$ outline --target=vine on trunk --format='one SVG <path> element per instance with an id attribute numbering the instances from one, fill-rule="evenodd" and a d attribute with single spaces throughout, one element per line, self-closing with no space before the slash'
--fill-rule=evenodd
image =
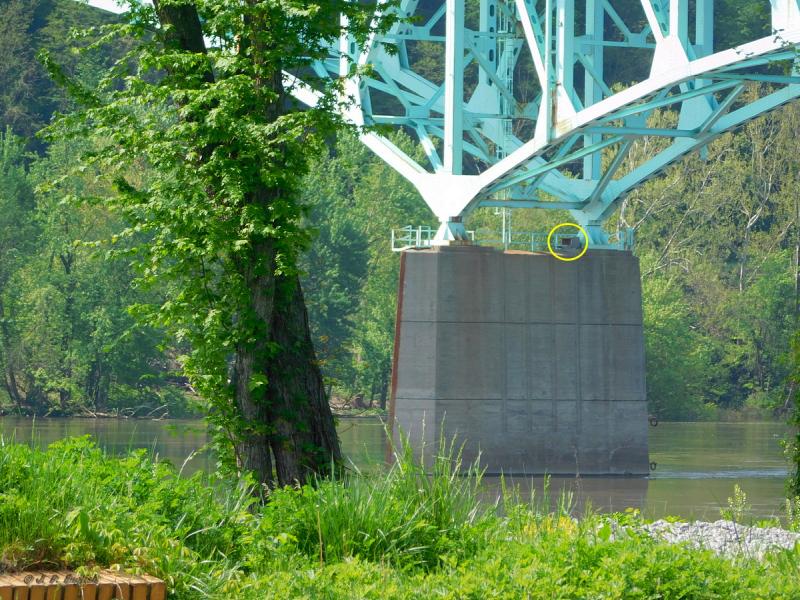
<path id="1" fill-rule="evenodd" d="M 157 0 L 152 7 L 131 1 L 124 22 L 105 27 L 100 44 L 133 37 L 138 42 L 107 74 L 96 89 L 85 89 L 43 54 L 43 63 L 79 104 L 80 110 L 58 119 L 47 134 L 53 138 L 92 137 L 94 146 L 77 168 L 93 165 L 115 184 L 113 197 L 81 199 L 106 202 L 120 211 L 130 224 L 118 238 L 147 238 L 130 252 L 140 272 L 140 283 L 168 287 L 164 303 L 133 307 L 143 321 L 169 330 L 190 349 L 180 359 L 194 389 L 209 402 L 209 420 L 226 465 L 251 472 L 267 487 L 303 482 L 340 461 L 339 445 L 311 340 L 297 265 L 298 255 L 309 243 L 310 233 L 303 223 L 308 209 L 300 200 L 300 185 L 311 159 L 343 124 L 332 109 L 341 99 L 342 82 L 318 86 L 322 101 L 310 110 L 293 101 L 284 81 L 284 72 L 298 73 L 326 55 L 342 31 L 342 13 L 355 42 L 362 44 L 375 26 L 372 7 L 347 1 L 255 0 L 231 3 L 215 0 Z M 381 27 L 389 26 L 392 16 L 382 18 Z"/>

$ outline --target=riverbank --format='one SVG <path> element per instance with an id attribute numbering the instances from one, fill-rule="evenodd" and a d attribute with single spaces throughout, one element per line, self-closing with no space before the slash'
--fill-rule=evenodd
<path id="1" fill-rule="evenodd" d="M 21 411 L 10 405 L 0 405 L 0 417 L 53 418 L 90 418 L 113 419 L 153 419 L 157 420 L 203 418 L 203 412 L 199 410 L 193 411 L 184 407 L 174 411 L 167 406 L 155 407 L 124 408 L 110 411 L 94 411 L 85 407 L 79 407 L 66 411 L 51 410 L 43 413 L 27 411 Z M 768 409 L 746 408 L 744 409 L 716 409 L 705 418 L 692 421 L 677 420 L 663 422 L 744 423 L 785 423 L 786 419 L 784 415 Z M 363 417 L 375 417 L 386 419 L 389 414 L 389 410 L 376 407 L 358 408 L 342 402 L 333 402 L 330 408 L 336 417 L 350 418 Z"/>
<path id="2" fill-rule="evenodd" d="M 649 534 L 638 511 L 603 515 L 588 512 L 575 519 L 566 496 L 550 503 L 546 494 L 525 501 L 507 489 L 500 508 L 479 502 L 480 476 L 455 477 L 448 460 L 440 460 L 433 478 L 426 477 L 407 455 L 389 473 L 348 476 L 344 481 L 324 482 L 318 486 L 275 491 L 266 506 L 255 506 L 246 483 L 198 473 L 188 479 L 142 450 L 118 459 L 104 454 L 86 437 L 57 442 L 44 452 L 24 445 L 0 445 L 0 569 L 77 568 L 82 571 L 117 565 L 131 572 L 148 573 L 167 581 L 172 598 L 357 598 L 428 598 L 677 597 L 710 598 L 797 597 L 800 593 L 797 571 L 800 549 L 768 552 L 760 559 L 745 555 L 723 557 L 707 549 L 672 544 Z"/>
<path id="3" fill-rule="evenodd" d="M 85 418 L 98 419 L 129 419 L 152 420 L 183 419 L 199 419 L 203 417 L 203 412 L 184 409 L 170 411 L 170 407 L 164 406 L 154 407 L 124 408 L 108 411 L 98 410 L 94 411 L 86 407 L 76 407 L 66 410 L 51 409 L 45 412 L 40 412 L 28 410 L 19 411 L 16 407 L 8 406 L 0 406 L 0 417 L 11 417 L 63 419 Z"/>

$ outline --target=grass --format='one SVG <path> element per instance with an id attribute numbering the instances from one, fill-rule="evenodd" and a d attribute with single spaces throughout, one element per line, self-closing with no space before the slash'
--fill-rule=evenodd
<path id="1" fill-rule="evenodd" d="M 231 481 L 201 474 L 183 478 L 171 465 L 157 462 L 144 450 L 122 458 L 107 456 L 87 437 L 62 440 L 42 451 L 18 444 L 0 443 L 0 569 L 79 568 L 85 572 L 112 565 L 165 578 L 173 598 L 800 598 L 800 551 L 775 553 L 762 562 L 744 558 L 731 561 L 702 550 L 664 544 L 637 533 L 638 513 L 572 517 L 564 501 L 551 510 L 543 498 L 524 502 L 507 492 L 502 508 L 479 502 L 480 473 L 473 465 L 466 476 L 457 475 L 458 455 L 451 449 L 441 449 L 432 474 L 426 476 L 409 452 L 402 452 L 392 469 L 380 474 L 352 473 L 340 480 L 274 492 L 264 507 L 253 504 L 248 481 Z"/>

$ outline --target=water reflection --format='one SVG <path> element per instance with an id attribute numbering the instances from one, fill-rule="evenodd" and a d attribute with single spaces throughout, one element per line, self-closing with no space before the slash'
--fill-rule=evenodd
<path id="1" fill-rule="evenodd" d="M 638 508 L 651 517 L 674 515 L 686 518 L 716 519 L 737 482 L 747 494 L 753 518 L 763 518 L 782 515 L 785 480 L 788 471 L 780 443 L 790 430 L 780 423 L 663 423 L 650 430 L 650 457 L 658 466 L 649 478 L 562 477 L 550 479 L 550 498 L 554 503 L 563 491 L 572 493 L 574 511 L 580 513 L 588 507 L 602 511 L 621 511 L 629 507 Z M 74 418 L 33 420 L 14 417 L 0 418 L 0 432 L 7 441 L 12 436 L 19 442 L 43 445 L 64 437 L 91 434 L 107 452 L 122 454 L 133 448 L 146 448 L 179 466 L 193 453 L 201 449 L 207 441 L 202 421 L 183 420 L 159 421 Z M 378 419 L 343 419 L 339 420 L 338 428 L 344 451 L 354 468 L 369 470 L 382 468 L 385 455 L 385 435 L 383 425 Z M 544 478 L 515 477 L 506 479 L 506 485 L 517 486 L 521 499 L 544 498 Z M 214 459 L 207 453 L 199 453 L 186 464 L 185 472 L 214 469 Z M 500 478 L 486 478 L 486 501 L 495 501 L 500 489 Z"/>

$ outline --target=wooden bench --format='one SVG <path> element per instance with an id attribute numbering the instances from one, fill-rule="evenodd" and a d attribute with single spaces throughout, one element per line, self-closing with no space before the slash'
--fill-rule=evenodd
<path id="1" fill-rule="evenodd" d="M 154 577 L 131 575 L 114 571 L 103 570 L 96 577 L 86 578 L 69 571 L 57 571 L 23 572 L 15 574 L 0 575 L 0 600 L 165 600 L 166 594 L 164 582 Z"/>

